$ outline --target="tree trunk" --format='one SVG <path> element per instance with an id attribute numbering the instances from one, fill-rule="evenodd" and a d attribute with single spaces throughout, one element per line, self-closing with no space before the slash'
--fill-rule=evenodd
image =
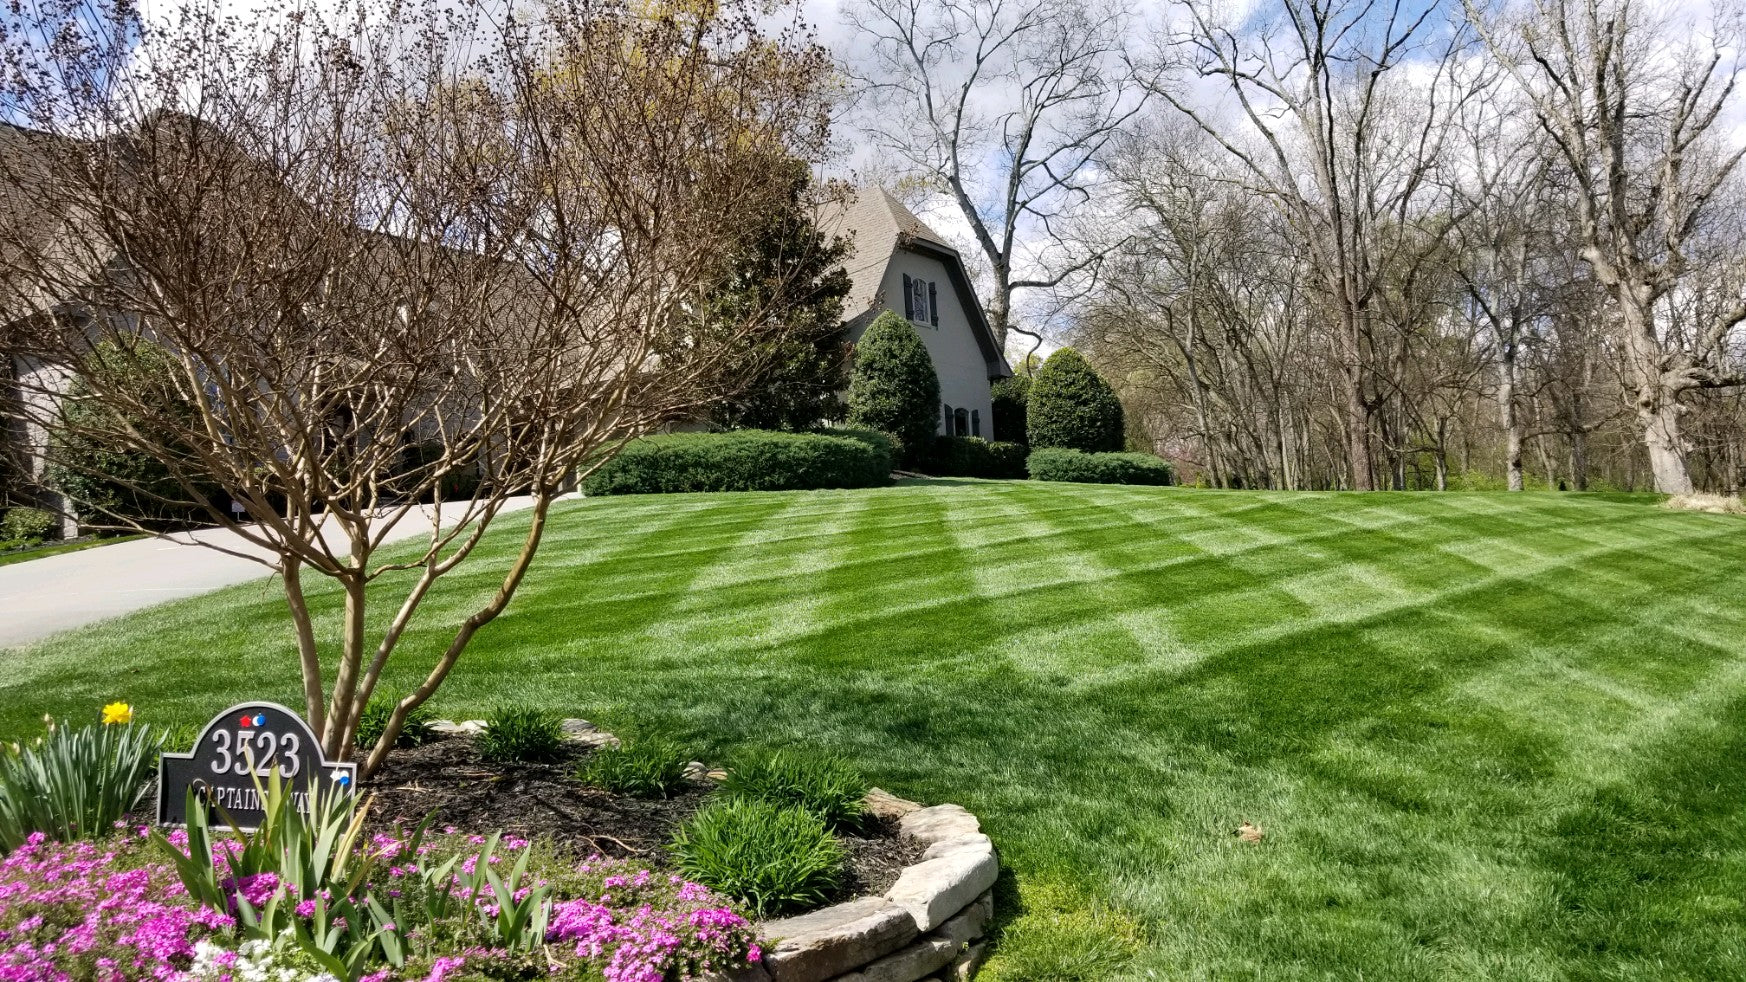
<path id="1" fill-rule="evenodd" d="M 997 273 L 997 281 L 995 287 L 984 306 L 984 311 L 998 350 L 1004 355 L 1006 347 L 1010 314 L 1010 288 L 1000 281 Z"/>
<path id="2" fill-rule="evenodd" d="M 281 569 L 283 585 L 292 619 L 299 652 L 301 676 L 303 680 L 306 720 L 315 732 L 322 733 L 326 727 L 326 717 L 320 657 L 308 604 L 301 585 L 301 563 L 293 558 L 286 558 Z"/>
<path id="3" fill-rule="evenodd" d="M 361 559 L 354 570 L 342 580 L 345 592 L 341 654 L 330 699 L 324 749 L 329 758 L 335 760 L 350 760 L 351 741 L 357 715 L 354 703 L 365 644 L 366 584 L 363 573 L 363 564 Z"/>
<path id="4" fill-rule="evenodd" d="M 1448 491 L 1448 462 L 1447 441 L 1448 417 L 1440 417 L 1437 422 L 1437 435 L 1436 448 L 1434 453 L 1436 490 L 1440 492 Z"/>
<path id="5" fill-rule="evenodd" d="M 1668 384 L 1664 373 L 1661 349 L 1655 334 L 1651 299 L 1622 289 L 1616 291 L 1632 381 L 1636 389 L 1636 407 L 1656 491 L 1668 494 L 1690 494 L 1693 488 L 1680 429 L 1678 390 Z"/>
<path id="6" fill-rule="evenodd" d="M 521 549 L 494 596 L 465 620 L 422 684 L 394 705 L 381 737 L 370 751 L 361 771 L 361 776 L 367 779 L 379 770 L 402 730 L 408 715 L 431 697 L 452 670 L 460 655 L 478 631 L 497 617 L 514 597 L 539 548 L 547 522 L 553 495 L 549 485 L 540 485 L 535 490 L 529 525 Z"/>
<path id="7" fill-rule="evenodd" d="M 1500 355 L 1498 401 L 1501 424 L 1506 436 L 1506 465 L 1509 491 L 1520 492 L 1524 490 L 1523 468 L 1522 430 L 1515 400 L 1517 367 L 1514 346 L 1505 344 Z"/>
<path id="8" fill-rule="evenodd" d="M 1348 391 L 1346 423 L 1348 450 L 1352 474 L 1352 491 L 1374 491 L 1374 468 L 1370 445 L 1369 410 L 1363 397 L 1361 375 L 1354 366 L 1352 373 L 1353 377 Z"/>
<path id="9" fill-rule="evenodd" d="M 1540 458 L 1546 477 L 1546 485 L 1548 489 L 1555 488 L 1557 481 L 1556 470 L 1552 457 L 1546 448 L 1546 438 L 1541 438 L 1537 443 Z"/>
<path id="10" fill-rule="evenodd" d="M 1655 490 L 1662 493 L 1678 495 L 1691 494 L 1693 487 L 1679 429 L 1679 407 L 1672 398 L 1663 398 L 1648 407 L 1639 402 L 1639 417 L 1645 425 L 1645 439 Z"/>

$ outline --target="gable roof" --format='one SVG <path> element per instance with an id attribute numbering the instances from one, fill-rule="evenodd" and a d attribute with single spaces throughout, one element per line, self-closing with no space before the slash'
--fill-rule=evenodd
<path id="1" fill-rule="evenodd" d="M 884 306 L 880 294 L 886 271 L 897 249 L 904 249 L 934 258 L 943 264 L 966 311 L 973 334 L 988 366 L 989 377 L 1007 377 L 1013 373 L 1001 353 L 959 253 L 941 236 L 883 188 L 861 188 L 853 200 L 826 213 L 818 224 L 825 233 L 849 238 L 850 248 L 844 263 L 851 280 L 851 288 L 843 303 L 850 323 L 873 317 Z"/>

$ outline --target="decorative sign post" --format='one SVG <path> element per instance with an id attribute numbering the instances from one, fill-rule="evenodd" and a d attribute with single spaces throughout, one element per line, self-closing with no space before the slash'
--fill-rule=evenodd
<path id="1" fill-rule="evenodd" d="M 315 781 L 348 793 L 355 791 L 356 765 L 349 762 L 332 762 L 325 759 L 319 738 L 297 714 L 277 703 L 253 702 L 232 706 L 206 725 L 190 753 L 162 753 L 157 810 L 159 824 L 186 824 L 187 791 L 190 787 L 230 815 L 240 830 L 254 830 L 265 816 L 261 793 L 275 773 L 300 805 Z"/>

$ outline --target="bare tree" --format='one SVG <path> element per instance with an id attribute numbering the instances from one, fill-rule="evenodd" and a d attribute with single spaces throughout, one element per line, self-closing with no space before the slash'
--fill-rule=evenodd
<path id="1" fill-rule="evenodd" d="M 1459 97 L 1449 70 L 1463 41 L 1458 35 L 1437 34 L 1436 3 L 1349 3 L 1342 0 L 1284 0 L 1278 18 L 1244 37 L 1197 2 L 1178 4 L 1184 26 L 1166 38 L 1189 78 L 1221 81 L 1242 122 L 1230 123 L 1194 100 L 1192 84 L 1179 76 L 1157 93 L 1213 137 L 1243 166 L 1252 190 L 1269 198 L 1292 223 L 1320 277 L 1325 312 L 1338 324 L 1348 465 L 1353 489 L 1375 487 L 1371 422 L 1385 395 L 1376 375 L 1376 295 L 1392 266 L 1419 261 L 1413 252 L 1439 248 L 1441 236 L 1411 234 L 1424 216 L 1422 207 Z M 1410 85 L 1397 69 L 1415 57 L 1432 68 L 1433 78 Z"/>
<path id="2" fill-rule="evenodd" d="M 38 458 L 78 469 L 61 451 L 76 438 L 156 461 L 170 479 L 131 488 L 136 495 L 193 510 L 266 555 L 290 606 L 306 711 L 332 756 L 349 755 L 360 713 L 389 675 L 411 679 L 364 768 L 376 771 L 409 713 L 433 695 L 477 632 L 505 610 L 535 560 L 556 494 L 630 438 L 708 408 L 757 368 L 742 356 L 772 329 L 759 310 L 703 333 L 690 313 L 763 206 L 789 194 L 792 173 L 771 160 L 816 152 L 824 140 L 827 59 L 798 37 L 761 35 L 754 5 L 726 2 L 699 13 L 641 16 L 621 7 L 548 0 L 527 20 L 492 26 L 484 2 L 350 7 L 267 24 L 221 19 L 197 3 L 141 24 L 126 4 L 105 9 L 95 28 L 84 0 L 68 0 L 37 34 L 7 36 L 0 93 L 30 129 L 0 159 L 7 214 L 0 223 L 0 282 L 11 361 L 21 366 L 19 410 Z M 495 590 L 436 640 L 410 640 L 416 616 L 446 575 L 477 555 L 485 533 L 515 494 L 532 500 Z M 309 573 L 334 579 L 344 597 L 338 638 L 324 638 L 304 591 Z M 433 513 L 433 530 L 423 546 L 382 554 L 387 531 L 421 507 Z M 479 489 L 447 504 L 444 488 L 465 473 Z M 137 515 L 83 516 L 139 528 Z"/>
<path id="3" fill-rule="evenodd" d="M 1123 141 L 1107 162 L 1110 197 L 1123 217 L 1107 231 L 1105 272 L 1078 320 L 1074 338 L 1115 381 L 1143 430 L 1215 486 L 1298 488 L 1306 478 L 1302 436 L 1307 382 L 1316 372 L 1299 313 L 1303 274 L 1279 230 L 1277 214 L 1234 183 L 1224 153 L 1195 128 L 1169 124 L 1146 128 Z"/>
<path id="4" fill-rule="evenodd" d="M 1151 74 L 1131 59 L 1127 40 L 1137 25 L 1124 7 L 1101 0 L 1079 4 L 1034 0 L 946 0 L 856 0 L 844 15 L 861 33 L 848 69 L 861 102 L 860 124 L 891 167 L 950 198 L 968 225 L 988 268 L 991 282 L 985 308 L 997 342 L 1004 347 L 1009 331 L 1036 335 L 1015 326 L 1014 295 L 1020 291 L 1052 290 L 1093 268 L 1103 254 L 1071 232 L 1070 215 L 1094 194 L 1094 162 L 1147 102 Z M 1037 255 L 1024 255 L 1027 242 L 1035 246 Z"/>
<path id="5" fill-rule="evenodd" d="M 1504 101 L 1478 100 L 1461 126 L 1461 143 L 1466 166 L 1451 188 L 1465 217 L 1454 231 L 1452 270 L 1462 284 L 1467 316 L 1481 329 L 1495 376 L 1493 394 L 1504 439 L 1504 462 L 1507 488 L 1513 492 L 1524 489 L 1523 448 L 1527 428 L 1523 412 L 1523 350 L 1534 341 L 1535 328 L 1570 275 L 1566 233 L 1569 224 L 1559 218 L 1566 204 L 1548 175 L 1550 149 Z"/>
<path id="6" fill-rule="evenodd" d="M 1740 9 L 1734 4 L 1717 5 L 1708 25 L 1664 21 L 1625 0 L 1537 0 L 1524 6 L 1485 10 L 1474 0 L 1464 0 L 1469 16 L 1530 107 L 1573 181 L 1583 256 L 1615 304 L 1638 417 L 1657 490 L 1688 494 L 1693 488 L 1681 426 L 1682 400 L 1696 389 L 1741 385 L 1746 379 L 1726 351 L 1730 335 L 1746 317 L 1746 302 L 1737 294 L 1682 330 L 1671 330 L 1666 307 L 1687 276 L 1718 196 L 1727 192 L 1744 150 L 1722 146 L 1720 129 L 1734 100 L 1743 35 Z"/>

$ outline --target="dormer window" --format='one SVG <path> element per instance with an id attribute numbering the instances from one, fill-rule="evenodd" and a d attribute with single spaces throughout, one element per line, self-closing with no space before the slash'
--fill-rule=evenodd
<path id="1" fill-rule="evenodd" d="M 914 323 L 938 328 L 938 315 L 937 288 L 934 282 L 903 274 L 903 288 L 905 300 L 905 317 Z"/>

